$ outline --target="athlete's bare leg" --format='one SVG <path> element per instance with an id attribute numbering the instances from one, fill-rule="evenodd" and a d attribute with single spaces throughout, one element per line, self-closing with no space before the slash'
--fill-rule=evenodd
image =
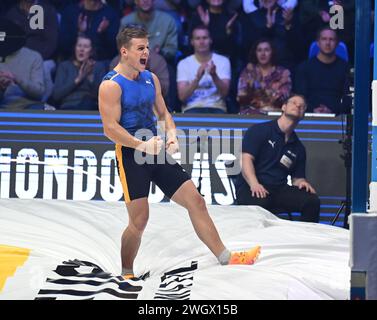
<path id="1" fill-rule="evenodd" d="M 149 216 L 149 206 L 147 198 L 141 198 L 132 201 L 126 204 L 128 212 L 129 218 L 129 222 L 128 226 L 123 233 L 121 241 L 121 252 L 122 268 L 125 269 L 133 270 L 133 264 L 139 248 L 140 247 L 141 239 L 144 230 L 147 224 Z"/>
<path id="2" fill-rule="evenodd" d="M 224 251 L 225 247 L 221 240 L 216 228 L 208 213 L 205 201 L 196 188 L 192 181 L 188 180 L 176 191 L 172 197 L 172 200 L 187 209 L 194 228 L 199 238 L 203 241 L 216 257 L 217 257 Z"/>

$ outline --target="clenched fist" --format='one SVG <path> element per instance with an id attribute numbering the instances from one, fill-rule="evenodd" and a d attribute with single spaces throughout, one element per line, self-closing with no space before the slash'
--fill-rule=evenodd
<path id="1" fill-rule="evenodd" d="M 168 139 L 165 146 L 167 153 L 171 155 L 179 151 L 179 146 L 178 141 L 176 137 L 172 137 Z"/>
<path id="2" fill-rule="evenodd" d="M 147 153 L 152 155 L 156 155 L 159 154 L 163 144 L 163 141 L 160 136 L 155 136 L 143 143 L 143 151 Z"/>

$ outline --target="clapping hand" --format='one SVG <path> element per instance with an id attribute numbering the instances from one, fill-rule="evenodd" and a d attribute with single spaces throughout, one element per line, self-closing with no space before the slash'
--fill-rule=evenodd
<path id="1" fill-rule="evenodd" d="M 76 77 L 75 82 L 77 84 L 83 81 L 88 75 L 92 73 L 95 63 L 95 61 L 91 59 L 88 59 L 83 62 L 79 70 L 78 76 Z"/>
<path id="2" fill-rule="evenodd" d="M 212 77 L 216 75 L 216 66 L 213 62 L 212 60 L 207 64 L 207 68 L 208 72 Z"/>
<path id="3" fill-rule="evenodd" d="M 87 29 L 88 25 L 87 20 L 87 16 L 82 13 L 81 12 L 78 18 L 78 31 L 81 33 L 85 33 Z"/>
<path id="4" fill-rule="evenodd" d="M 196 77 L 196 81 L 198 81 L 199 82 L 203 76 L 206 70 L 207 66 L 207 64 L 203 63 L 202 63 L 197 71 Z"/>
<path id="5" fill-rule="evenodd" d="M 272 7 L 268 7 L 267 10 L 267 15 L 266 17 L 267 21 L 267 25 L 266 23 L 267 28 L 272 28 L 275 24 L 276 20 L 276 16 L 277 8 L 272 9 Z"/>
<path id="6" fill-rule="evenodd" d="M 238 16 L 238 15 L 237 11 L 230 19 L 227 23 L 226 26 L 226 33 L 229 34 L 231 33 L 233 25 Z"/>
<path id="7" fill-rule="evenodd" d="M 291 25 L 293 17 L 293 9 L 283 9 L 282 14 L 284 21 L 284 25 Z"/>
<path id="8" fill-rule="evenodd" d="M 204 10 L 202 6 L 200 4 L 197 9 L 197 12 L 202 22 L 205 26 L 208 26 L 210 22 L 210 17 L 208 9 Z"/>
<path id="9" fill-rule="evenodd" d="M 105 31 L 108 27 L 110 23 L 109 24 L 109 20 L 105 17 L 103 17 L 101 22 L 99 26 L 98 25 L 97 33 L 101 33 Z"/>
<path id="10" fill-rule="evenodd" d="M 324 23 L 328 23 L 329 22 L 331 18 L 329 13 L 326 11 L 323 10 L 319 12 L 319 14 L 321 18 Z"/>

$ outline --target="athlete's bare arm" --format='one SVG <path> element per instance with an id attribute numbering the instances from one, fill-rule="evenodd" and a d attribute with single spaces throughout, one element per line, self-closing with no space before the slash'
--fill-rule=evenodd
<path id="1" fill-rule="evenodd" d="M 120 101 L 121 93 L 121 89 L 118 84 L 110 80 L 102 82 L 99 88 L 99 110 L 101 115 L 105 136 L 115 143 L 149 153 L 156 154 L 161 146 L 160 137 L 154 137 L 146 142 L 141 141 L 133 136 L 119 124 L 121 115 L 121 106 Z"/>

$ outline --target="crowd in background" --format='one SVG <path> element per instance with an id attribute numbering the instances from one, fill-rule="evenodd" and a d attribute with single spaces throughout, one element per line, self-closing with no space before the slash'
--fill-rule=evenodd
<path id="1" fill-rule="evenodd" d="M 10 45 L 9 52 L 2 53 L 0 64 L 0 108 L 17 109 L 98 110 L 98 88 L 104 75 L 116 65 L 119 59 L 115 38 L 119 30 L 127 24 L 143 24 L 149 32 L 150 55 L 147 67 L 159 77 L 162 87 L 162 91 L 170 111 L 189 113 L 234 113 L 249 114 L 279 111 L 284 101 L 293 92 L 304 95 L 308 102 L 307 112 L 342 114 L 349 112 L 351 105 L 349 97 L 350 69 L 353 65 L 354 43 L 355 0 L 164 0 L 20 0 L 16 1 L 4 0 L 0 3 L 0 30 L 7 29 L 9 33 L 24 39 L 22 43 Z M 342 6 L 344 13 L 344 29 L 334 31 L 329 26 L 331 19 L 330 6 Z M 34 29 L 29 25 L 33 14 L 29 9 L 36 4 L 44 8 L 44 29 Z"/>

